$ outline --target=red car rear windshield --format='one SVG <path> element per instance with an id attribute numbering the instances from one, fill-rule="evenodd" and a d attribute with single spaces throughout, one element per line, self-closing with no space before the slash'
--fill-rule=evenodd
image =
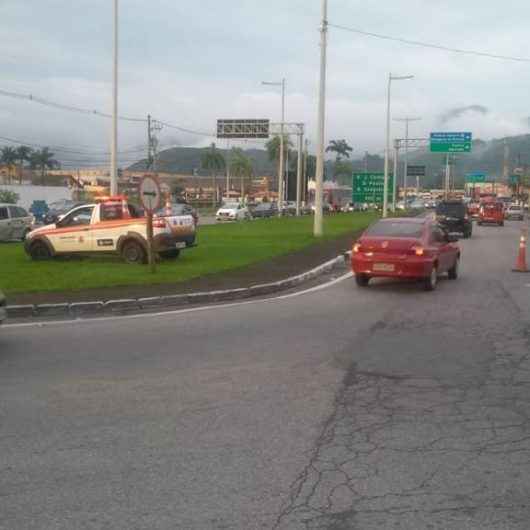
<path id="1" fill-rule="evenodd" d="M 393 237 L 416 238 L 421 238 L 423 231 L 423 224 L 415 222 L 391 221 L 380 221 L 369 227 L 365 234 L 366 236 L 381 237 Z"/>

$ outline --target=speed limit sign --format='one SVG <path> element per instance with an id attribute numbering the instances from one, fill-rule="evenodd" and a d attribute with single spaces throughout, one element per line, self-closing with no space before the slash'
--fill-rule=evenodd
<path id="1" fill-rule="evenodd" d="M 160 207 L 161 201 L 161 191 L 158 179 L 152 176 L 146 175 L 141 180 L 139 188 L 140 200 L 147 213 L 152 213 Z"/>

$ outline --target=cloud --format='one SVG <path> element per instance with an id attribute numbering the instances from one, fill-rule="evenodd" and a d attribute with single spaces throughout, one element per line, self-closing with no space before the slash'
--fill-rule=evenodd
<path id="1" fill-rule="evenodd" d="M 439 121 L 440 125 L 445 125 L 449 122 L 462 116 L 467 113 L 474 113 L 478 114 L 485 115 L 489 113 L 489 109 L 481 105 L 476 104 L 474 105 L 470 105 L 463 107 L 454 108 L 449 110 L 445 112 L 439 117 Z"/>

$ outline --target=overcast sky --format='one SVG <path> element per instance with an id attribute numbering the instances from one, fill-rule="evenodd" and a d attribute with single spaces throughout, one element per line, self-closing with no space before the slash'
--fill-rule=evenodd
<path id="1" fill-rule="evenodd" d="M 194 2 L 171 0 L 120 0 L 120 114 L 138 117 L 152 116 L 192 129 L 214 131 L 216 118 L 280 118 L 280 90 L 262 86 L 260 82 L 287 79 L 287 121 L 305 122 L 314 149 L 319 60 L 319 0 L 199 0 Z M 379 153 L 384 146 L 386 80 L 389 70 L 396 74 L 414 74 L 416 79 L 393 84 L 393 117 L 422 116 L 422 121 L 411 124 L 411 136 L 423 137 L 433 130 L 469 130 L 482 139 L 524 133 L 528 131 L 530 64 L 453 54 L 386 41 L 329 28 L 326 139 L 346 138 L 359 157 L 365 149 Z M 112 0 L 0 0 L 0 89 L 40 96 L 57 102 L 110 112 L 112 51 Z M 329 22 L 404 38 L 521 57 L 529 56 L 527 23 L 530 18 L 530 4 L 522 0 L 512 0 L 501 4 L 479 0 L 400 0 L 390 1 L 329 0 Z M 80 115 L 0 96 L 0 135 L 38 144 L 67 146 L 106 151 L 109 139 L 110 119 Z M 144 124 L 120 122 L 120 150 L 143 146 L 146 134 Z M 160 133 L 163 144 L 207 145 L 212 139 L 165 129 Z M 456 118 L 447 118 L 454 108 L 475 107 Z M 392 136 L 403 136 L 403 124 L 394 122 Z"/>

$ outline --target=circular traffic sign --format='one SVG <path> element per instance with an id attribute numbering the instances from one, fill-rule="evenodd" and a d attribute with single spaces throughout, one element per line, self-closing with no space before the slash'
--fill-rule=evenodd
<path id="1" fill-rule="evenodd" d="M 148 213 L 152 213 L 160 207 L 161 201 L 161 189 L 158 180 L 154 176 L 146 175 L 141 180 L 139 188 L 140 200 L 144 208 Z"/>

